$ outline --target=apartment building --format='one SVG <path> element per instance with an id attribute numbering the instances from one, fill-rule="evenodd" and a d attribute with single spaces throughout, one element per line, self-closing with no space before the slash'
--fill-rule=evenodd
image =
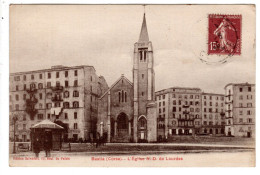
<path id="1" fill-rule="evenodd" d="M 202 125 L 200 133 L 205 134 L 220 135 L 224 135 L 225 127 L 225 102 L 224 97 L 226 97 L 222 94 L 206 93 L 202 93 Z"/>
<path id="2" fill-rule="evenodd" d="M 244 83 L 236 84 L 230 83 L 225 86 L 225 105 L 226 121 L 225 134 L 228 136 L 252 137 L 255 137 L 255 84 Z"/>
<path id="3" fill-rule="evenodd" d="M 166 89 L 156 92 L 157 112 L 158 116 L 157 119 L 158 137 L 160 138 L 166 137 L 170 137 L 176 135 L 190 135 L 199 134 L 201 125 L 201 97 L 202 91 L 198 88 L 190 88 L 175 87 Z"/>
<path id="4" fill-rule="evenodd" d="M 93 134 L 96 128 L 97 114 L 97 98 L 107 90 L 108 86 L 103 76 L 97 76 L 93 66 L 87 66 L 75 66 L 71 67 L 59 66 L 54 66 L 50 69 L 46 69 L 33 71 L 13 73 L 10 74 L 10 98 L 9 102 L 10 110 L 10 139 L 13 140 L 13 128 L 14 130 L 13 120 L 15 116 L 17 117 L 16 128 L 16 140 L 23 141 L 30 141 L 30 128 L 35 124 L 45 119 L 53 121 L 59 120 L 68 126 L 69 130 L 64 139 L 73 138 L 71 139 L 78 140 L 79 138 L 88 139 L 92 133 Z"/>

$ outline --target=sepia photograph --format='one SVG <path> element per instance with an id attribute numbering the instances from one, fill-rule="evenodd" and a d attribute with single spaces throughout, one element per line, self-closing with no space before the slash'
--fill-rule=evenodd
<path id="1" fill-rule="evenodd" d="M 10 4 L 9 11 L 9 167 L 63 167 L 67 166 L 84 167 L 255 167 L 256 158 L 255 147 L 255 121 L 256 45 L 256 8 L 254 4 L 232 5 L 156 5 L 149 4 L 123 5 L 23 4 Z"/>

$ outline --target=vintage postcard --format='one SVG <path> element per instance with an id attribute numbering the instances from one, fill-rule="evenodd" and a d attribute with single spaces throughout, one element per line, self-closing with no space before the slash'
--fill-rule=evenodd
<path id="1" fill-rule="evenodd" d="M 255 167 L 255 55 L 256 51 L 255 46 L 256 28 L 255 5 L 81 5 L 57 5 L 10 5 L 10 73 L 9 106 L 10 110 L 9 135 L 9 163 L 11 167 L 24 166 L 72 166 L 97 167 Z"/>

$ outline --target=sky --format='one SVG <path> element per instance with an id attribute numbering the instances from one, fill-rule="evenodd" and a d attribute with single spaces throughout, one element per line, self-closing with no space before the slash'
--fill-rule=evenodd
<path id="1" fill-rule="evenodd" d="M 201 88 L 204 92 L 215 93 L 224 93 L 224 86 L 229 83 L 255 83 L 255 9 L 249 6 L 216 6 L 180 5 L 147 5 L 145 9 L 149 38 L 153 45 L 154 54 L 155 86 L 156 91 L 172 87 L 196 87 Z M 123 74 L 132 82 L 132 68 L 134 45 L 138 40 L 141 28 L 144 10 L 143 5 L 21 5 L 12 5 L 10 8 L 10 73 L 17 72 L 47 69 L 55 65 L 71 66 L 84 65 L 89 65 L 94 66 L 98 75 L 104 76 L 109 86 L 111 85 Z M 208 14 L 237 14 L 238 10 L 242 16 L 242 48 L 241 55 L 235 55 L 230 57 L 213 55 L 214 56 L 202 55 L 202 53 L 207 53 L 207 33 L 208 23 L 207 18 Z M 208 63 L 226 58 L 227 62 L 223 64 L 206 64 L 199 59 L 205 59 Z"/>

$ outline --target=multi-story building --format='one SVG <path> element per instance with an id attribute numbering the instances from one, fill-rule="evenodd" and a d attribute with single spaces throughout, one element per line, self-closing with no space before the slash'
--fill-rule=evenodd
<path id="1" fill-rule="evenodd" d="M 175 87 L 167 89 L 156 92 L 157 112 L 158 115 L 157 118 L 158 137 L 161 138 L 176 135 L 191 135 L 200 133 L 201 121 L 201 93 L 202 95 L 201 89 L 197 88 L 188 88 Z"/>
<path id="2" fill-rule="evenodd" d="M 226 121 L 225 134 L 229 136 L 255 137 L 255 84 L 244 83 L 238 84 L 234 84 L 230 83 L 232 84 L 227 84 L 225 87 L 225 103 Z"/>
<path id="3" fill-rule="evenodd" d="M 52 121 L 59 120 L 68 126 L 69 130 L 64 139 L 71 138 L 76 140 L 80 138 L 84 139 L 88 139 L 91 134 L 94 133 L 97 119 L 97 98 L 107 90 L 108 86 L 105 80 L 102 76 L 97 76 L 94 67 L 90 66 L 78 66 L 72 67 L 54 66 L 50 69 L 39 70 L 26 72 L 12 73 L 10 75 L 10 121 L 13 121 L 14 116 L 18 116 L 18 119 L 16 123 L 16 139 L 23 141 L 30 141 L 30 128 L 35 124 L 45 119 L 48 119 Z M 13 139 L 13 122 L 10 122 L 10 138 Z"/>
<path id="4" fill-rule="evenodd" d="M 200 133 L 207 134 L 220 135 L 224 135 L 225 123 L 225 111 L 224 113 L 225 108 L 224 105 L 225 107 L 224 95 L 220 94 L 206 93 L 202 93 L 202 125 Z"/>

